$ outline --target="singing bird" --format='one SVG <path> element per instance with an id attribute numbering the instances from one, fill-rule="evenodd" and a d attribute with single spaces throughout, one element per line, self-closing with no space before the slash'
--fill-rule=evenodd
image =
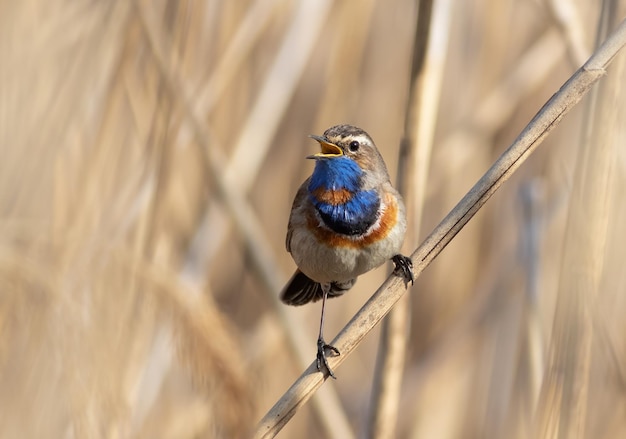
<path id="1" fill-rule="evenodd" d="M 281 293 L 281 300 L 288 305 L 302 305 L 322 299 L 322 307 L 316 357 L 318 370 L 323 373 L 322 365 L 331 377 L 336 378 L 327 361 L 327 349 L 339 355 L 338 349 L 326 343 L 323 337 L 324 314 L 326 299 L 342 295 L 354 285 L 358 276 L 378 267 L 388 260 L 394 261 L 396 273 L 404 277 L 406 283 L 414 280 L 411 259 L 399 253 L 403 242 L 406 229 L 405 207 L 401 196 L 391 183 L 386 166 L 371 137 L 362 129 L 349 125 L 337 125 L 326 130 L 322 136 L 310 135 L 321 145 L 321 152 L 306 157 L 315 160 L 314 172 L 300 187 L 295 197 L 289 218 L 286 245 L 298 268 Z"/>

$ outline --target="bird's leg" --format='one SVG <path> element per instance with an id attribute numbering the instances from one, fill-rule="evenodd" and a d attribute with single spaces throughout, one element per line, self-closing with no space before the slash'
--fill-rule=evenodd
<path id="1" fill-rule="evenodd" d="M 414 280 L 413 265 L 412 260 L 408 257 L 400 254 L 396 254 L 398 255 L 393 256 L 392 260 L 395 265 L 394 273 L 401 275 L 405 281 L 405 286 L 408 285 L 409 280 L 413 286 Z"/>
<path id="2" fill-rule="evenodd" d="M 341 355 L 338 349 L 331 345 L 326 344 L 323 337 L 323 331 L 325 307 L 327 297 L 331 287 L 330 283 L 321 284 L 323 292 L 323 296 L 321 316 L 319 334 L 317 342 L 317 369 L 323 373 L 322 364 L 329 374 L 334 380 L 336 377 L 328 364 L 326 354 L 326 347 L 337 355 Z"/>

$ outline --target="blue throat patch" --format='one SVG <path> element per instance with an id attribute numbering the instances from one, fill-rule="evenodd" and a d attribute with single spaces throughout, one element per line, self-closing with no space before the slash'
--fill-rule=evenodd
<path id="1" fill-rule="evenodd" d="M 321 187 L 330 190 L 336 190 L 345 189 L 351 192 L 355 192 L 359 190 L 361 185 L 361 177 L 363 172 L 355 161 L 346 157 L 336 157 L 332 158 L 323 158 L 317 159 L 309 186 L 309 191 L 312 192 Z"/>
<path id="2" fill-rule="evenodd" d="M 365 233 L 377 220 L 380 203 L 380 198 L 375 190 L 364 191 L 360 188 L 363 171 L 353 160 L 346 157 L 338 157 L 329 159 L 318 159 L 309 186 L 309 195 L 315 207 L 319 213 L 323 221 L 329 228 L 337 233 L 353 236 Z M 351 193 L 352 197 L 343 204 L 334 205 L 317 199 L 312 193 L 319 188 L 332 191 L 345 190 Z"/>

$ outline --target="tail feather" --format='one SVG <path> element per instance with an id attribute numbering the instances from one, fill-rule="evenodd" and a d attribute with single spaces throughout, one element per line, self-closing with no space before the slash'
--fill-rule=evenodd
<path id="1" fill-rule="evenodd" d="M 321 284 L 311 279 L 299 270 L 296 271 L 283 290 L 280 295 L 280 300 L 289 305 L 298 306 L 311 302 L 315 302 L 323 298 L 323 290 Z M 344 282 L 331 282 L 328 298 L 336 297 L 341 295 L 352 287 L 357 279 L 352 279 Z"/>

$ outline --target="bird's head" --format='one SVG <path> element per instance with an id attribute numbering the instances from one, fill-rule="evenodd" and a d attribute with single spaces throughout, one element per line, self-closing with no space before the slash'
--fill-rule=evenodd
<path id="1" fill-rule="evenodd" d="M 374 188 L 390 179 L 384 162 L 371 137 L 363 130 L 357 127 L 349 125 L 337 125 L 326 130 L 322 136 L 313 135 L 309 136 L 320 143 L 321 152 L 308 156 L 307 158 L 316 160 L 316 171 L 314 171 L 314 179 L 323 180 L 318 182 L 327 187 L 335 186 L 348 188 L 355 191 L 358 183 L 358 189 L 369 189 Z"/>

